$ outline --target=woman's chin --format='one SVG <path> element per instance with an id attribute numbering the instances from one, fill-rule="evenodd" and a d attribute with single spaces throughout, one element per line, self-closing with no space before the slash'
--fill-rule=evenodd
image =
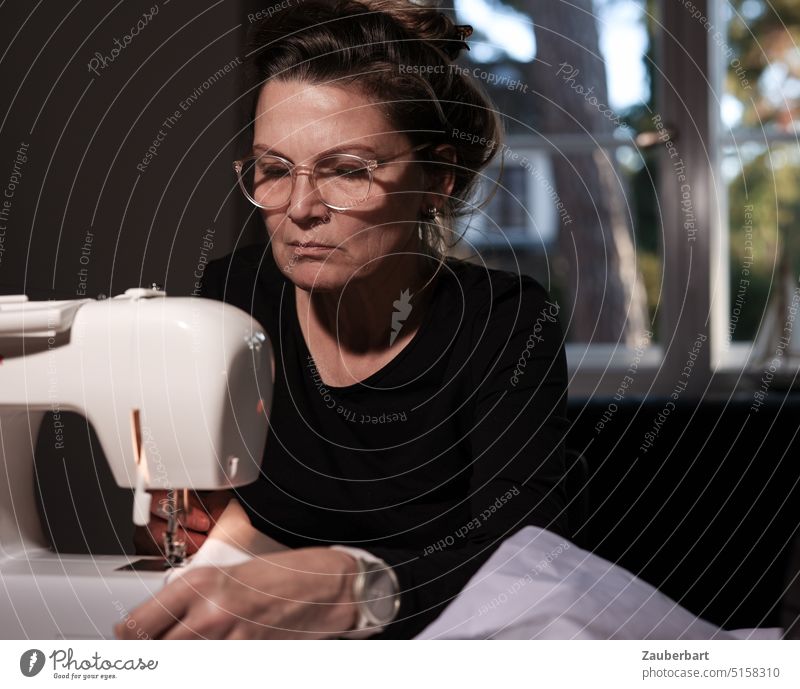
<path id="1" fill-rule="evenodd" d="M 341 290 L 347 283 L 348 277 L 340 267 L 326 266 L 320 261 L 299 260 L 290 266 L 282 265 L 281 268 L 285 276 L 293 282 L 295 286 L 306 291 L 326 292 Z"/>

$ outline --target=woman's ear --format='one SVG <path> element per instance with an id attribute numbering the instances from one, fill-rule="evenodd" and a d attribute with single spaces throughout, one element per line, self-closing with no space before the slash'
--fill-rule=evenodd
<path id="1" fill-rule="evenodd" d="M 448 144 L 440 144 L 433 149 L 431 153 L 432 164 L 426 166 L 426 191 L 430 195 L 425 197 L 427 205 L 433 205 L 440 208 L 442 204 L 442 199 L 451 196 L 455 183 L 455 171 L 454 166 L 457 162 L 457 153 L 455 147 Z"/>

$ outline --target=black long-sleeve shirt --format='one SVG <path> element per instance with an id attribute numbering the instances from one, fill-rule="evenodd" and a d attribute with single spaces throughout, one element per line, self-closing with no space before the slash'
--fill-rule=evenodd
<path id="1" fill-rule="evenodd" d="M 275 383 L 269 432 L 259 481 L 237 491 L 256 528 L 290 547 L 342 544 L 367 550 L 393 566 L 401 586 L 401 605 L 395 622 L 375 638 L 412 638 L 435 619 L 503 540 L 528 524 L 566 534 L 563 445 L 567 376 L 562 334 L 557 321 L 558 306 L 549 301 L 546 291 L 533 279 L 449 259 L 439 272 L 424 320 L 409 344 L 387 365 L 360 383 L 342 388 L 324 384 L 315 366 L 298 323 L 293 284 L 277 268 L 269 245 L 252 245 L 206 265 L 201 296 L 223 300 L 251 314 L 269 333 L 275 353 Z"/>

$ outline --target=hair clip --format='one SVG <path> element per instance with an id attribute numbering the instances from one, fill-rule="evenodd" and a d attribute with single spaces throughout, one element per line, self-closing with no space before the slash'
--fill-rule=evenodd
<path id="1" fill-rule="evenodd" d="M 463 42 L 473 34 L 473 27 L 469 25 L 456 25 L 455 28 L 457 33 L 459 37 L 459 40 Z"/>
<path id="2" fill-rule="evenodd" d="M 465 40 L 473 34 L 473 27 L 469 25 L 456 25 L 454 28 L 457 39 L 452 39 L 444 50 L 451 60 L 456 58 L 461 50 L 471 50 Z"/>

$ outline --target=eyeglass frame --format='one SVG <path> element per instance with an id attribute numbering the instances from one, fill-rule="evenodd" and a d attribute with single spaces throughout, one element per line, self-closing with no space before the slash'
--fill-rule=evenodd
<path id="1" fill-rule="evenodd" d="M 373 173 L 378 167 L 392 161 L 401 156 L 424 149 L 433 145 L 429 142 L 400 152 L 392 156 L 378 159 L 367 159 L 354 154 L 342 153 L 333 153 L 322 155 L 311 165 L 296 165 L 284 157 L 265 152 L 259 155 L 253 155 L 233 162 L 233 168 L 237 175 L 238 183 L 246 198 L 257 207 L 269 210 L 279 208 L 290 202 L 295 186 L 297 176 L 301 174 L 308 174 L 312 189 L 318 194 L 320 200 L 326 207 L 338 212 L 343 212 L 351 209 L 365 202 L 369 197 L 372 189 Z M 367 195 L 355 205 L 341 207 L 327 203 L 322 197 L 316 185 L 314 171 L 317 165 L 322 161 L 332 157 L 347 157 L 364 162 L 369 175 L 369 185 Z M 262 205 L 250 196 L 245 186 L 242 174 L 245 164 L 267 156 L 285 163 L 290 171 L 292 181 L 288 198 L 282 203 L 269 206 Z"/>

